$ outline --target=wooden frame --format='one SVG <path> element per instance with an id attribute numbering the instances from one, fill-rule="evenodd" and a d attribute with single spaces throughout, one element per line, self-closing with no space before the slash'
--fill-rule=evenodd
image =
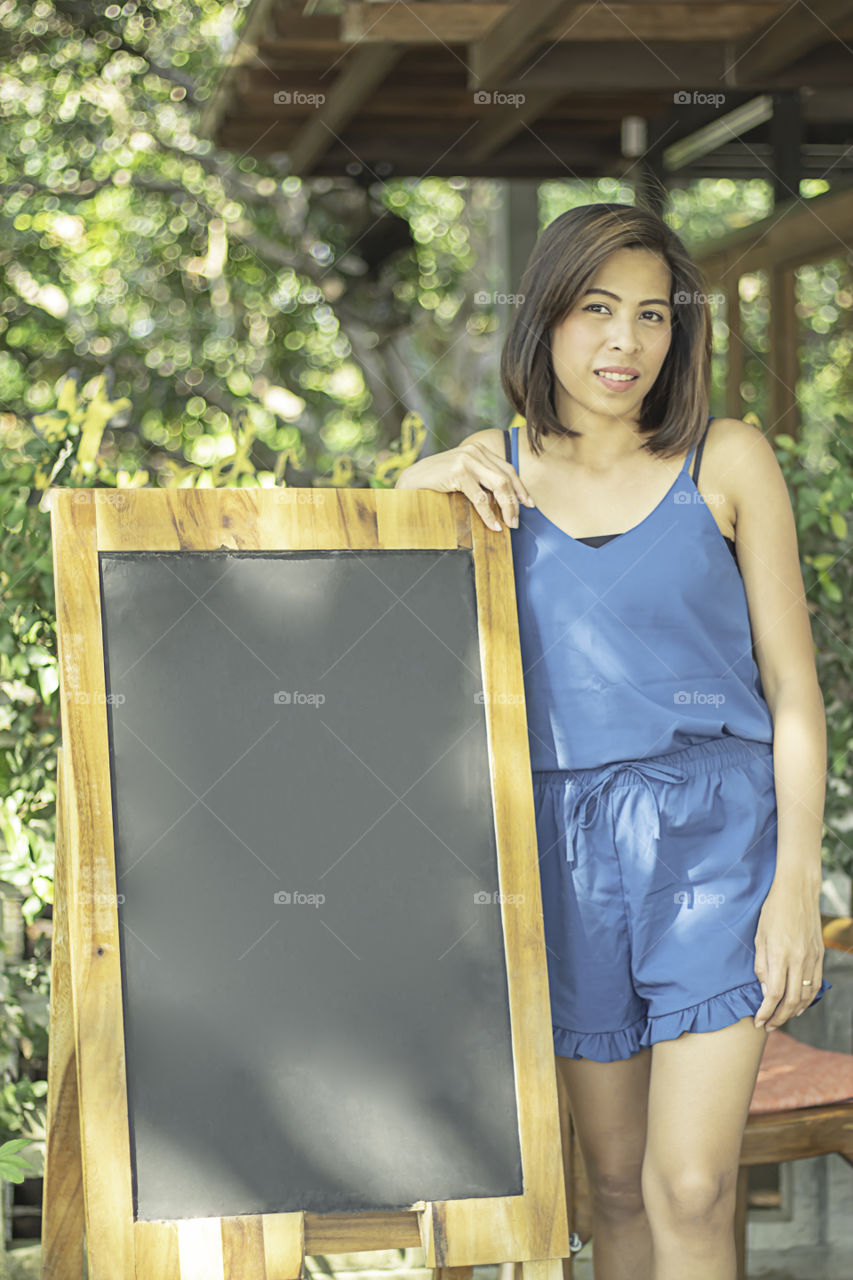
<path id="1" fill-rule="evenodd" d="M 50 492 L 60 671 L 62 856 L 57 884 L 59 919 L 68 925 L 67 961 L 61 940 L 56 953 L 52 1013 L 53 1052 L 49 1112 L 51 1127 L 63 1126 L 69 1168 L 82 1162 L 89 1280 L 290 1280 L 301 1275 L 304 1254 L 424 1245 L 426 1266 L 440 1269 L 519 1258 L 535 1280 L 563 1280 L 560 1259 L 569 1254 L 555 1064 L 553 1054 L 532 790 L 509 532 L 490 533 L 462 495 L 356 490 L 57 490 Z M 297 1212 L 155 1222 L 134 1220 L 124 1049 L 124 1034 L 98 552 L 325 549 L 468 549 L 472 551 L 501 894 L 517 896 L 502 911 L 524 1190 L 520 1196 L 417 1203 L 402 1213 L 316 1214 Z M 73 1169 L 63 1179 L 56 1132 L 48 1134 L 44 1276 L 70 1278 L 77 1265 L 79 1222 L 62 1197 L 76 1196 Z M 74 1064 L 79 1092 L 80 1157 L 74 1152 L 69 1084 Z"/>
<path id="2" fill-rule="evenodd" d="M 694 0 L 656 4 L 635 0 L 601 6 L 568 0 L 507 0 L 503 3 L 467 3 L 463 0 L 414 0 L 406 4 L 349 1 L 332 14 L 324 5 L 294 6 L 286 0 L 251 0 L 235 45 L 218 74 L 200 120 L 200 133 L 222 148 L 257 155 L 287 154 L 291 175 L 347 174 L 355 160 L 370 176 L 476 176 L 543 179 L 628 174 L 636 162 L 622 150 L 622 120 L 640 115 L 671 145 L 709 122 L 708 96 L 724 91 L 726 112 L 764 93 L 810 90 L 788 106 L 802 120 L 802 148 L 779 114 L 745 139 L 730 139 L 692 160 L 681 176 L 768 176 L 764 148 L 781 128 L 792 166 L 802 165 L 803 177 L 822 177 L 829 165 L 835 180 L 846 180 L 849 170 L 843 139 L 853 108 L 845 43 L 853 39 L 853 11 L 847 0 L 816 0 L 800 8 L 777 0 Z"/>
<path id="3" fill-rule="evenodd" d="M 849 1101 L 782 1112 L 762 1113 L 748 1117 L 740 1157 L 735 1218 L 735 1231 L 737 1266 L 737 1280 L 747 1280 L 747 1223 L 748 1167 L 759 1164 L 778 1163 L 836 1153 L 853 1166 L 853 1102 Z"/>

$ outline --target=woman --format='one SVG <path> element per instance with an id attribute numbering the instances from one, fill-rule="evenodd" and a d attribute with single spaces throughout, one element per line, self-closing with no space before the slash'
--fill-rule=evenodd
<path id="1" fill-rule="evenodd" d="M 397 487 L 464 492 L 490 528 L 500 530 L 495 505 L 511 531 L 533 781 L 555 1054 L 568 1095 L 590 1184 L 596 1280 L 731 1280 L 735 1276 L 734 1199 L 742 1135 L 767 1033 L 821 998 L 825 990 L 819 899 L 826 760 L 824 708 L 816 674 L 791 504 L 772 447 L 759 430 L 737 419 L 707 419 L 712 323 L 700 273 L 676 235 L 656 214 L 623 204 L 595 204 L 565 212 L 541 234 L 521 284 L 522 299 L 502 350 L 501 384 L 527 429 L 475 431 L 456 448 L 421 460 L 401 473 Z"/>

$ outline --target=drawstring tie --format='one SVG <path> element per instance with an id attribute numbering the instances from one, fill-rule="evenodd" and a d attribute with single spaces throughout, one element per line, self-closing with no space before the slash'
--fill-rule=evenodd
<path id="1" fill-rule="evenodd" d="M 603 768 L 598 778 L 585 788 L 570 786 L 564 787 L 565 812 L 566 856 L 569 866 L 576 865 L 581 848 L 586 849 L 586 833 L 596 820 L 599 803 L 617 774 L 632 773 L 641 786 L 636 793 L 635 829 L 645 829 L 650 832 L 650 845 L 660 838 L 660 814 L 654 789 L 650 783 L 651 778 L 679 783 L 687 781 L 688 775 L 683 769 L 649 761 L 617 762 Z"/>

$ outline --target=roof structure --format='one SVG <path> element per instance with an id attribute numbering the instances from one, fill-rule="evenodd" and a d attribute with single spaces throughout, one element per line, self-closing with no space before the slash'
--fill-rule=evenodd
<path id="1" fill-rule="evenodd" d="M 230 151 L 260 155 L 285 154 L 293 174 L 362 177 L 369 182 L 395 176 L 471 176 L 533 179 L 614 176 L 648 166 L 667 187 L 704 177 L 770 178 L 780 199 L 796 191 L 799 179 L 832 174 L 833 181 L 853 180 L 853 1 L 811 0 L 808 5 L 782 0 L 689 0 L 624 0 L 615 4 L 566 0 L 392 0 L 252 0 L 231 54 L 221 68 L 201 122 L 201 133 Z"/>

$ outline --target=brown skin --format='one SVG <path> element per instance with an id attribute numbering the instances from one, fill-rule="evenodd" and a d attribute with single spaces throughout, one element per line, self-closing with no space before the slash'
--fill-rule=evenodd
<path id="1" fill-rule="evenodd" d="M 735 536 L 762 685 L 774 722 L 773 768 L 778 812 L 777 869 L 757 924 L 755 971 L 767 990 L 758 1012 L 716 1032 L 684 1033 L 616 1064 L 556 1058 L 570 1101 L 590 1184 L 597 1280 L 733 1280 L 736 1272 L 733 1233 L 734 1193 L 742 1133 L 767 1033 L 807 1009 L 822 979 L 823 949 L 819 909 L 821 839 L 826 767 L 826 728 L 790 499 L 773 448 L 760 430 L 740 420 L 712 420 L 702 458 L 701 493 L 722 534 Z M 519 432 L 519 465 L 524 481 L 505 459 L 501 431 L 492 428 L 473 433 L 456 448 L 420 461 L 402 473 L 396 487 L 465 492 L 488 527 L 499 530 L 492 501 L 509 527 L 517 527 L 519 504 L 538 505 L 546 517 L 574 538 L 625 531 L 641 521 L 667 491 L 685 459 L 656 459 L 640 449 L 637 418 L 641 401 L 661 368 L 670 340 L 668 307 L 640 303 L 669 296 L 669 268 L 645 249 L 615 253 L 591 283 L 618 295 L 584 297 L 551 334 L 560 421 L 583 432 L 582 438 L 545 438 L 543 455 L 531 455 L 524 430 Z M 635 366 L 643 376 L 623 394 L 603 390 L 592 370 L 607 364 Z"/>

